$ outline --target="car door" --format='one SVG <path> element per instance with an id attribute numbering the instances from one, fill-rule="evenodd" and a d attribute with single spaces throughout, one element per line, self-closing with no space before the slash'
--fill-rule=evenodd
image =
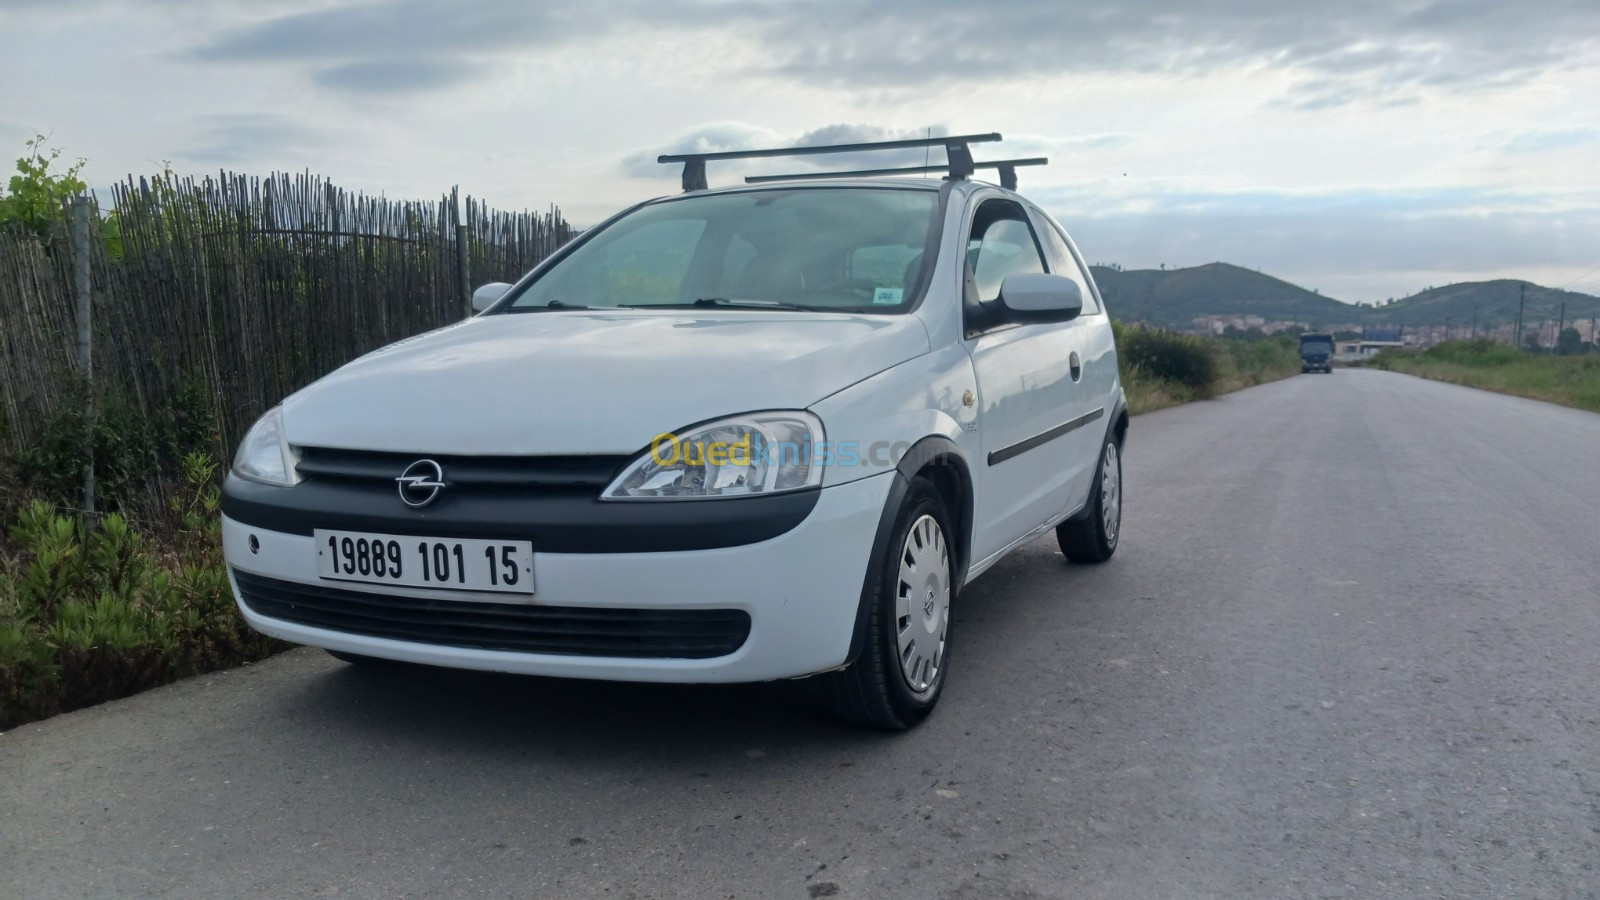
<path id="1" fill-rule="evenodd" d="M 968 225 L 966 295 L 964 300 L 965 344 L 972 359 L 977 383 L 980 454 L 972 558 L 980 562 L 1063 513 L 1086 453 L 1091 460 L 1096 452 L 1083 441 L 1092 430 L 1080 426 L 1089 406 L 1078 385 L 1081 378 L 1080 330 L 1071 324 L 1006 324 L 998 313 L 1000 287 L 1006 275 L 1046 271 L 1043 251 L 1024 207 L 1010 198 L 992 197 L 978 204 Z"/>
<path id="2" fill-rule="evenodd" d="M 1086 498 L 1098 459 L 1100 441 L 1110 424 L 1103 417 L 1110 414 L 1112 399 L 1120 383 L 1111 328 L 1098 294 L 1081 257 L 1060 225 L 1042 211 L 1030 205 L 1028 210 L 1041 243 L 1049 272 L 1072 279 L 1078 285 L 1083 299 L 1083 309 L 1078 318 L 1065 326 L 1073 331 L 1073 351 L 1077 353 L 1081 365 L 1076 377 L 1076 395 L 1084 405 L 1083 415 L 1090 417 L 1080 441 L 1086 442 L 1085 450 L 1071 461 L 1075 471 L 1069 493 L 1069 505 L 1075 506 Z"/>

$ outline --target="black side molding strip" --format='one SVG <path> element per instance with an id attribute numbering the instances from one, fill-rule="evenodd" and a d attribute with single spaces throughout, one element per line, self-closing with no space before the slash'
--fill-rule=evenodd
<path id="1" fill-rule="evenodd" d="M 1019 442 L 989 453 L 987 459 L 987 464 L 993 466 L 1015 457 L 1101 418 L 1106 410 L 1102 407 L 1091 412 Z"/>

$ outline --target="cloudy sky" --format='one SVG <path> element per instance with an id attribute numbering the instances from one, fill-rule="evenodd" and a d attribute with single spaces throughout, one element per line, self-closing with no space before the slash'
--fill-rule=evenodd
<path id="1" fill-rule="evenodd" d="M 589 224 L 627 202 L 676 190 L 676 171 L 650 162 L 659 151 L 763 146 L 811 140 L 1001 131 L 1006 154 L 1049 154 L 1050 168 L 1024 171 L 1023 189 L 1064 221 L 1091 260 L 1136 268 L 1226 261 L 1272 273 L 1348 301 L 1376 301 L 1447 282 L 1513 276 L 1600 293 L 1600 4 L 1592 0 L 1358 0 L 1304 5 L 1273 0 L 984 1 L 688 0 L 543 3 L 538 0 L 297 0 L 0 0 L 0 147 L 16 148 L 36 129 L 72 156 L 86 157 L 91 184 L 158 170 L 163 160 L 184 174 L 312 169 L 348 187 L 395 197 L 434 197 L 456 184 L 500 207 L 560 206 L 575 223 Z M 712 166 L 712 183 L 736 173 Z"/>

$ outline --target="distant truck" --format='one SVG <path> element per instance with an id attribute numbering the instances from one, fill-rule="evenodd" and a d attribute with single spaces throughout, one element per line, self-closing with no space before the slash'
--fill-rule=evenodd
<path id="1" fill-rule="evenodd" d="M 1300 336 L 1300 353 L 1302 364 L 1302 373 L 1317 371 L 1331 374 L 1332 368 L 1331 359 L 1334 348 L 1333 335 L 1324 333 L 1307 333 Z"/>

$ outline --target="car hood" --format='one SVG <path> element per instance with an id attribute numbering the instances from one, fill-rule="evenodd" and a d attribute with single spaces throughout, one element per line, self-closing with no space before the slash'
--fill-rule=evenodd
<path id="1" fill-rule="evenodd" d="M 447 455 L 626 454 L 640 450 L 659 434 L 710 419 L 758 410 L 802 409 L 835 392 L 929 350 L 927 332 L 917 317 L 769 311 L 615 311 L 550 312 L 481 316 L 374 351 L 301 390 L 283 402 L 286 437 L 293 445 Z"/>

